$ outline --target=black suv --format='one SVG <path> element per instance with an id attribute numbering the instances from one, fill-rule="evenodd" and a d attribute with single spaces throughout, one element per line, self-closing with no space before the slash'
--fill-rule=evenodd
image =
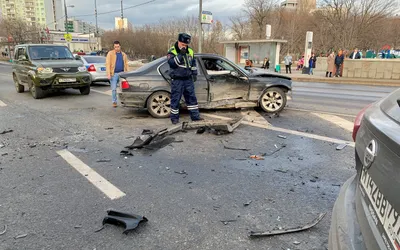
<path id="1" fill-rule="evenodd" d="M 15 46 L 15 54 L 13 62 L 13 78 L 17 92 L 20 93 L 24 92 L 25 87 L 29 88 L 32 95 L 35 99 L 43 98 L 46 90 L 53 89 L 65 89 L 70 88 L 79 89 L 82 95 L 88 95 L 90 92 L 91 77 L 86 68 L 81 61 L 75 60 L 70 50 L 66 46 L 49 44 L 26 44 Z"/>

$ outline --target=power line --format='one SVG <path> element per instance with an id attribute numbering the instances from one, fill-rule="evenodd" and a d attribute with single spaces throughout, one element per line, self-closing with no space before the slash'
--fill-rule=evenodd
<path id="1" fill-rule="evenodd" d="M 137 7 L 148 4 L 152 2 L 154 2 L 157 0 L 151 0 L 143 3 L 128 7 L 122 9 L 125 10 Z M 122 10 L 120 9 L 116 10 L 106 12 L 98 13 L 97 14 L 97 15 L 101 15 L 108 14 L 112 13 L 119 12 Z M 86 14 L 84 15 L 72 15 L 70 16 L 77 17 L 81 17 L 94 16 L 94 14 Z"/>

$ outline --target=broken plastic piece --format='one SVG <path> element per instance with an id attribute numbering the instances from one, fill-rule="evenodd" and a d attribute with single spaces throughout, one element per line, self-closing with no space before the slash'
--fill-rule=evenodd
<path id="1" fill-rule="evenodd" d="M 336 149 L 336 150 L 340 150 L 344 149 L 347 145 L 348 144 L 341 144 L 337 146 Z"/>
<path id="2" fill-rule="evenodd" d="M 5 130 L 1 132 L 0 133 L 0 134 L 4 134 L 13 132 L 13 130 Z"/>
<path id="3" fill-rule="evenodd" d="M 311 222 L 301 227 L 290 228 L 286 229 L 273 230 L 264 232 L 259 232 L 251 231 L 249 236 L 252 237 L 256 237 L 269 236 L 285 234 L 303 231 L 311 228 L 318 224 L 324 217 L 327 214 L 325 213 L 321 213 L 320 215 Z"/>
<path id="4" fill-rule="evenodd" d="M 0 235 L 2 235 L 6 233 L 7 229 L 7 225 L 4 225 L 4 229 L 1 233 L 0 231 Z"/>
<path id="5" fill-rule="evenodd" d="M 283 139 L 287 139 L 287 137 L 282 135 L 278 135 L 278 137 Z"/>
<path id="6" fill-rule="evenodd" d="M 19 235 L 13 238 L 16 239 L 24 238 L 29 234 L 21 234 L 23 235 Z"/>
<path id="7" fill-rule="evenodd" d="M 107 213 L 108 214 L 103 220 L 103 225 L 107 223 L 107 224 L 120 225 L 124 225 L 125 229 L 123 233 L 126 234 L 131 230 L 135 229 L 139 224 L 143 222 L 147 222 L 148 220 L 147 218 L 139 215 L 123 213 L 118 211 L 108 210 Z"/>
<path id="8" fill-rule="evenodd" d="M 152 130 L 147 129 L 143 129 L 142 134 L 143 135 L 150 135 L 154 133 L 154 131 Z"/>
<path id="9" fill-rule="evenodd" d="M 264 158 L 260 156 L 256 155 L 251 155 L 250 157 L 251 159 L 260 160 L 264 160 Z"/>
<path id="10" fill-rule="evenodd" d="M 131 156 L 132 156 L 134 155 L 130 152 L 126 150 L 122 150 L 120 153 L 120 155 Z"/>

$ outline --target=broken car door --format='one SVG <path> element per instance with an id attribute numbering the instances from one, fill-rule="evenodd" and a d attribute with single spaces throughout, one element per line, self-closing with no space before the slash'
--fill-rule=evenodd
<path id="1" fill-rule="evenodd" d="M 224 100 L 248 100 L 249 86 L 250 86 L 248 78 L 239 70 L 235 67 L 229 62 L 219 58 L 203 57 L 202 59 L 206 72 L 207 78 L 210 83 L 210 90 L 211 102 L 219 101 Z"/>
<path id="2" fill-rule="evenodd" d="M 195 87 L 195 91 L 198 103 L 200 104 L 204 103 L 208 103 L 209 99 L 208 90 L 209 89 L 208 82 L 202 70 L 200 69 L 199 65 L 199 61 L 197 58 L 197 64 L 198 72 L 197 81 L 194 83 Z M 159 66 L 159 70 L 160 72 L 168 82 L 171 82 L 171 79 L 169 75 L 170 69 L 170 68 L 167 62 L 164 63 Z"/>

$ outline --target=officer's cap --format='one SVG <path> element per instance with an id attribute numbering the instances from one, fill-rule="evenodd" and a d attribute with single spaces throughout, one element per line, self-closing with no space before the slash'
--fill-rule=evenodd
<path id="1" fill-rule="evenodd" d="M 191 38 L 191 36 L 189 34 L 185 33 L 180 33 L 178 37 L 178 41 L 186 44 L 190 44 Z"/>

